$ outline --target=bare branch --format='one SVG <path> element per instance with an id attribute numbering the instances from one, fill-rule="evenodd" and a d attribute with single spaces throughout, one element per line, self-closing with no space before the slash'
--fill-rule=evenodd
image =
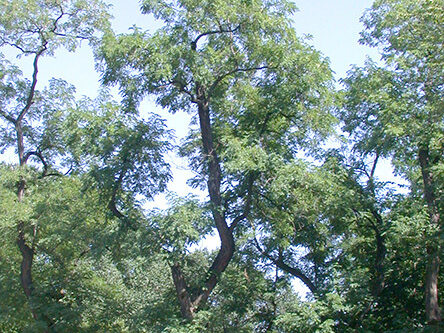
<path id="1" fill-rule="evenodd" d="M 7 45 L 17 49 L 24 54 L 31 54 L 35 53 L 35 50 L 27 50 L 15 43 L 13 43 L 6 41 L 3 38 L 2 41 L 1 40 L 0 45 Z"/>
<path id="2" fill-rule="evenodd" d="M 16 121 L 16 123 L 20 123 L 29 110 L 31 106 L 33 103 L 33 99 L 35 94 L 35 90 L 37 82 L 38 68 L 38 62 L 41 55 L 47 50 L 47 46 L 48 42 L 44 41 L 42 45 L 42 47 L 36 54 L 34 58 L 33 65 L 33 70 L 31 86 L 27 99 L 25 107 L 23 108 L 18 117 Z"/>
<path id="3" fill-rule="evenodd" d="M 254 236 L 255 245 L 259 252 L 272 262 L 279 268 L 284 271 L 301 280 L 310 290 L 313 294 L 317 294 L 318 289 L 308 276 L 304 273 L 298 268 L 287 265 L 283 260 L 282 256 L 280 254 L 278 259 L 275 258 L 262 249 L 260 245 L 258 240 Z"/>
<path id="4" fill-rule="evenodd" d="M 15 119 L 4 111 L 0 109 L 0 115 L 6 119 L 8 121 L 15 125 L 16 121 Z"/>
<path id="5" fill-rule="evenodd" d="M 241 28 L 241 24 L 240 24 L 236 27 L 233 29 L 224 29 L 219 25 L 219 30 L 209 31 L 202 33 L 196 37 L 194 41 L 191 42 L 191 48 L 194 52 L 197 48 L 197 44 L 200 38 L 202 38 L 202 37 L 214 34 L 225 33 L 233 33 Z"/>
<path id="6" fill-rule="evenodd" d="M 54 32 L 53 31 L 54 35 L 62 37 L 74 37 L 67 34 L 63 33 Z M 88 40 L 89 38 L 89 37 L 78 35 L 73 36 L 77 39 L 84 40 Z"/>
<path id="7" fill-rule="evenodd" d="M 25 154 L 23 158 L 23 163 L 25 163 L 26 164 L 30 156 L 36 156 L 41 162 L 43 166 L 43 172 L 41 177 L 43 178 L 49 175 L 47 173 L 48 169 L 48 165 L 41 152 L 42 151 L 36 150 L 38 151 L 32 151 Z"/>
<path id="8" fill-rule="evenodd" d="M 374 175 L 378 161 L 379 157 L 379 153 L 377 151 L 376 154 L 375 158 L 373 162 L 372 168 L 370 174 L 371 179 L 375 178 L 374 177 Z"/>

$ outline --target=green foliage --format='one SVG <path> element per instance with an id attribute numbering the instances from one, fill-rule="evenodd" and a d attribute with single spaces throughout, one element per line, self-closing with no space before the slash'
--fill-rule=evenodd
<path id="1" fill-rule="evenodd" d="M 443 31 L 442 21 L 444 13 L 442 1 L 377 0 L 363 17 L 365 29 L 362 34 L 361 43 L 381 48 L 384 68 L 368 60 L 363 68 L 354 67 L 344 81 L 344 107 L 340 114 L 344 130 L 349 133 L 354 148 L 363 156 L 390 157 L 396 171 L 409 181 L 411 194 L 398 202 L 387 217 L 390 222 L 385 232 L 389 260 L 402 261 L 402 269 L 392 271 L 391 262 L 387 263 L 387 282 L 374 313 L 378 319 L 378 325 L 373 322 L 375 329 L 391 329 L 421 328 L 423 324 L 422 311 L 411 311 L 413 305 L 420 302 L 419 296 L 425 293 L 427 305 L 432 296 L 436 301 L 435 310 L 440 307 L 438 294 L 430 292 L 430 283 L 437 284 L 438 268 L 431 274 L 431 262 L 440 255 L 442 243 L 442 186 L 440 171 L 443 163 L 443 97 L 442 83 L 444 79 L 442 70 L 443 58 L 441 38 Z M 440 320 L 430 311 L 426 313 L 427 320 Z M 426 281 L 423 286 L 417 270 L 424 272 Z M 387 309 L 397 309 L 390 320 L 387 314 Z M 403 302 L 393 293 L 400 288 Z M 395 245 L 394 235 L 403 246 Z"/>
<path id="2" fill-rule="evenodd" d="M 128 34 L 116 35 L 110 30 L 108 5 L 99 0 L 33 1 L 0 1 L 0 48 L 14 49 L 19 56 L 33 56 L 34 71 L 27 79 L 13 61 L 0 54 L 0 152 L 15 148 L 21 165 L 0 165 L 0 331 L 11 332 L 369 332 L 427 332 L 423 308 L 430 244 L 441 250 L 444 175 L 443 152 L 443 61 L 442 42 L 444 14 L 442 0 L 377 0 L 363 17 L 362 43 L 381 48 L 383 66 L 368 59 L 363 67 L 354 66 L 343 81 L 344 89 L 334 97 L 328 60 L 295 34 L 290 22 L 296 6 L 288 1 L 260 0 L 145 0 L 140 3 L 141 11 L 165 22 L 162 28 L 151 34 L 136 27 Z M 195 175 L 190 184 L 203 187 L 211 185 L 210 163 L 220 166 L 220 203 L 169 194 L 169 208 L 145 212 L 143 204 L 165 190 L 172 177 L 165 155 L 173 151 L 172 135 L 158 114 L 139 114 L 138 106 L 146 96 L 155 96 L 158 105 L 171 112 L 187 112 L 194 115 L 189 137 L 179 147 L 180 156 L 187 158 Z M 104 85 L 118 85 L 124 100 L 118 104 L 104 87 L 97 98 L 75 99 L 75 87 L 60 79 L 52 79 L 44 89 L 36 90 L 40 56 L 53 56 L 60 47 L 73 52 L 86 39 L 93 46 Z M 195 307 L 192 320 L 183 319 L 179 300 L 185 291 L 193 302 L 208 285 L 208 268 L 224 254 L 198 248 L 213 235 L 217 213 L 226 223 L 237 249 L 228 260 L 229 265 L 216 274 L 218 282 L 206 300 Z M 399 174 L 409 181 L 408 192 L 403 194 L 392 183 L 379 181 L 374 170 L 381 158 L 390 159 Z M 339 100 L 341 104 L 336 114 L 348 139 L 340 149 L 322 150 L 321 146 L 333 131 L 336 121 L 332 111 Z M 29 270 L 33 281 L 27 295 L 23 284 L 27 248 L 31 252 Z M 295 294 L 293 280 L 301 280 L 312 290 L 304 301 Z M 208 108 L 208 128 L 195 129 L 201 105 Z M 179 264 L 187 289 L 178 290 L 171 270 Z M 420 152 L 427 152 L 426 165 L 418 163 Z M 431 213 L 442 214 L 438 223 L 430 223 Z M 211 151 L 205 151 L 205 137 L 211 137 Z M 428 175 L 432 181 L 429 189 L 423 184 Z M 309 154 L 314 161 L 308 162 L 301 153 Z"/>
<path id="3" fill-rule="evenodd" d="M 171 255 L 170 260 L 183 260 L 190 247 L 197 245 L 201 240 L 212 232 L 210 212 L 208 208 L 203 206 L 198 200 L 192 197 L 182 198 L 171 196 L 170 201 L 171 207 L 163 212 L 159 212 L 151 217 L 147 232 L 153 232 L 156 238 L 156 242 L 167 252 Z"/>
<path id="4" fill-rule="evenodd" d="M 87 171 L 97 182 L 102 192 L 107 193 L 107 199 L 114 195 L 119 194 L 119 199 L 123 200 L 126 194 L 131 193 L 129 197 L 139 194 L 145 199 L 152 199 L 154 195 L 164 190 L 171 177 L 169 166 L 162 157 L 172 148 L 169 142 L 171 138 L 169 131 L 165 129 L 164 121 L 155 115 L 150 115 L 143 119 L 134 113 L 126 113 L 111 97 L 107 92 L 103 91 L 97 100 L 93 100 L 85 98 L 79 101 L 65 116 L 63 120 L 64 139 L 71 155 L 67 162 L 72 163 L 82 172 Z M 121 206 L 125 206 L 124 201 Z"/>
<path id="5" fill-rule="evenodd" d="M 276 324 L 277 332 L 296 332 L 300 331 L 317 333 L 326 332 L 335 332 L 335 326 L 338 320 L 333 318 L 339 318 L 339 313 L 345 310 L 344 300 L 335 294 L 327 294 L 325 299 L 314 302 L 302 302 L 295 298 L 290 302 L 282 304 L 283 308 L 283 313 L 276 317 Z"/>
<path id="6" fill-rule="evenodd" d="M 81 40 L 88 40 L 92 42 L 97 39 L 97 31 L 102 31 L 109 28 L 109 15 L 107 11 L 107 5 L 101 0 L 94 1 L 76 0 L 64 1 L 56 0 L 52 1 L 36 0 L 2 0 L 0 7 L 0 46 L 9 45 L 19 50 L 22 55 L 37 53 L 44 49 L 46 55 L 53 55 L 56 49 L 62 47 L 73 52 L 79 45 Z"/>
<path id="7" fill-rule="evenodd" d="M 99 196 L 97 192 L 83 192 L 81 179 L 73 177 L 67 178 L 52 177 L 40 179 L 36 178 L 36 169 L 25 172 L 33 181 L 28 182 L 28 197 L 18 204 L 14 187 L 9 186 L 11 179 L 16 179 L 16 169 L 3 165 L 1 169 L 1 188 L 2 198 L 9 198 L 20 206 L 15 210 L 2 206 L 1 226 L 2 230 L 2 252 L 8 260 L 2 263 L 2 278 L 6 278 L 7 284 L 2 284 L 4 294 L 9 302 L 4 304 L 10 309 L 2 314 L 2 322 L 6 322 L 8 327 L 21 327 L 20 332 L 26 327 L 38 327 L 29 324 L 29 315 L 23 293 L 18 280 L 19 274 L 17 270 L 20 266 L 20 257 L 15 244 L 16 220 L 27 220 L 29 228 L 26 232 L 26 238 L 34 243 L 35 248 L 33 268 L 35 293 L 31 301 L 35 308 L 40 308 L 47 317 L 56 319 L 55 328 L 67 331 L 76 331 L 82 317 L 91 310 L 87 303 L 93 301 L 98 307 L 100 303 L 89 298 L 96 292 L 100 294 L 106 292 L 99 284 L 93 284 L 95 280 L 100 281 L 100 261 L 91 261 L 90 252 L 96 247 L 94 236 L 100 230 L 107 228 L 104 209 L 99 203 Z M 11 317 L 13 308 L 23 309 Z M 107 308 L 102 304 L 101 310 L 96 311 L 97 316 Z M 115 324 L 109 322 L 103 324 L 111 327 Z M 2 204 L 8 204 L 8 200 L 2 200 Z M 112 284 L 111 278 L 105 284 Z M 15 216 L 17 212 L 21 212 L 20 216 Z"/>
<path id="8" fill-rule="evenodd" d="M 378 68 L 375 63 L 368 61 L 364 68 L 354 68 L 344 81 L 347 93 L 343 118 L 347 124 L 346 131 L 355 134 L 359 145 L 370 144 L 365 151 L 378 150 L 386 154 L 393 154 L 395 158 L 394 163 L 405 174 L 413 163 L 407 161 L 415 158 L 418 149 L 425 147 L 430 150 L 430 154 L 439 158 L 442 154 L 443 119 L 442 114 L 443 99 L 442 84 L 444 79 L 442 70 L 443 54 L 439 37 L 444 33 L 442 23 L 444 15 L 442 1 L 376 1 L 372 8 L 362 18 L 367 29 L 362 33 L 362 42 L 372 46 L 384 47 L 383 58 L 386 62 L 386 68 Z"/>

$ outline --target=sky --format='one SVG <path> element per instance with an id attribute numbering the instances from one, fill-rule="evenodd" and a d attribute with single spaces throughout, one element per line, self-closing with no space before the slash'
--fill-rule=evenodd
<path id="1" fill-rule="evenodd" d="M 363 46 L 358 43 L 360 32 L 362 28 L 359 20 L 365 9 L 371 6 L 372 1 L 368 0 L 295 0 L 299 10 L 293 17 L 294 26 L 298 35 L 303 36 L 308 34 L 312 36 L 309 42 L 325 56 L 329 58 L 331 66 L 337 79 L 344 77 L 351 64 L 362 65 L 368 54 L 375 60 L 379 58 L 376 50 Z M 37 89 L 42 89 L 51 77 L 62 78 L 76 87 L 78 96 L 86 96 L 94 98 L 100 89 L 99 76 L 94 67 L 93 53 L 86 42 L 73 53 L 62 50 L 57 51 L 54 57 L 46 57 L 41 60 Z M 125 33 L 133 25 L 152 31 L 160 26 L 152 17 L 140 14 L 139 9 L 139 0 L 113 0 L 108 2 L 112 5 L 111 11 L 114 18 L 112 22 L 113 28 L 117 33 Z M 178 141 L 186 135 L 188 130 L 189 116 L 182 113 L 171 115 L 157 107 L 151 101 L 145 101 L 141 106 L 141 112 L 149 112 L 156 111 L 166 118 L 169 128 L 174 129 Z M 194 191 L 185 184 L 192 174 L 187 167 L 186 162 L 172 156 L 169 159 L 172 165 L 174 180 L 169 186 L 169 190 L 176 192 L 180 195 L 184 195 Z M 23 58 L 17 61 L 24 73 L 29 75 L 32 68 L 31 59 Z M 157 207 L 161 208 L 167 206 L 166 197 L 162 195 L 147 206 L 151 208 Z M 0 158 L 14 163 L 16 158 L 10 151 Z M 206 245 L 213 248 L 219 245 L 214 239 L 209 239 Z M 304 294 L 306 290 L 298 283 L 295 288 Z M 12 50 L 2 50 L 10 58 L 13 54 Z M 391 172 L 382 170 L 382 174 Z M 199 196 L 203 195 L 195 191 Z"/>

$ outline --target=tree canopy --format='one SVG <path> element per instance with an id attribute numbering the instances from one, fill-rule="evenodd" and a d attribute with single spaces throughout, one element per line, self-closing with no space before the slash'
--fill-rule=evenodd
<path id="1" fill-rule="evenodd" d="M 362 66 L 354 65 L 336 86 L 328 59 L 294 31 L 292 17 L 297 7 L 287 0 L 141 0 L 141 13 L 162 23 L 155 32 L 133 26 L 128 33 L 115 33 L 110 24 L 109 5 L 104 1 L 64 0 L 60 1 L 6 0 L 0 2 L 0 152 L 15 151 L 17 163 L 0 162 L 0 331 L 9 332 L 439 332 L 442 328 L 442 280 L 444 151 L 443 62 L 442 44 L 444 9 L 442 0 L 378 0 L 362 15 L 361 43 L 380 49 L 381 60 L 368 59 Z M 41 58 L 56 56 L 59 49 L 74 52 L 85 41 L 93 51 L 101 87 L 96 97 L 78 97 L 74 86 L 60 78 L 52 78 L 45 86 L 40 85 Z M 166 189 L 173 178 L 171 154 L 186 161 L 194 174 L 187 184 L 202 191 L 202 196 L 180 196 Z M 187 113 L 191 120 L 187 137 L 177 143 L 163 116 Z M 380 179 L 378 172 L 381 162 L 391 162 L 393 172 L 405 180 L 405 186 Z M 158 200 L 158 194 L 166 194 L 168 204 L 152 209 L 145 203 Z M 143 100 L 152 98 L 163 109 L 146 111 Z M 18 58 L 29 58 L 33 67 L 29 74 L 22 68 Z M 296 282 L 307 286 L 307 295 L 301 298 L 294 286 Z M 213 250 L 202 245 L 210 239 L 220 245 Z"/>

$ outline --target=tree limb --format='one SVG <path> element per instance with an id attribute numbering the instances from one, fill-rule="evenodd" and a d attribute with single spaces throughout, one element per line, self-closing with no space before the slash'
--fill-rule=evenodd
<path id="1" fill-rule="evenodd" d="M 219 25 L 219 30 L 208 31 L 200 34 L 191 42 L 191 49 L 195 52 L 197 48 L 197 44 L 200 38 L 202 38 L 202 37 L 214 34 L 223 33 L 232 33 L 240 29 L 241 25 L 240 23 L 236 28 L 232 29 L 224 29 L 220 26 Z"/>
<path id="2" fill-rule="evenodd" d="M 307 276 L 298 268 L 292 267 L 286 264 L 283 260 L 281 254 L 278 259 L 276 259 L 265 251 L 260 245 L 256 237 L 254 237 L 255 245 L 261 254 L 274 263 L 277 267 L 302 281 L 310 290 L 313 294 L 317 294 L 318 289 L 308 276 Z"/>
<path id="3" fill-rule="evenodd" d="M 115 217 L 116 217 L 122 221 L 129 227 L 133 230 L 136 231 L 137 229 L 123 213 L 121 213 L 117 207 L 116 203 L 117 193 L 121 186 L 124 176 L 126 172 L 126 168 L 122 168 L 121 172 L 120 172 L 118 180 L 116 182 L 112 192 L 111 198 L 108 204 L 108 207 Z"/>
<path id="4" fill-rule="evenodd" d="M 16 121 L 15 119 L 4 111 L 0 109 L 0 115 L 6 119 L 8 121 L 15 125 Z"/>
<path id="5" fill-rule="evenodd" d="M 221 81 L 225 78 L 236 73 L 243 72 L 257 71 L 260 70 L 265 69 L 269 69 L 270 67 L 266 65 L 262 66 L 247 68 L 237 68 L 233 70 L 223 74 L 216 78 L 208 90 L 208 96 L 211 96 L 214 90 Z"/>

